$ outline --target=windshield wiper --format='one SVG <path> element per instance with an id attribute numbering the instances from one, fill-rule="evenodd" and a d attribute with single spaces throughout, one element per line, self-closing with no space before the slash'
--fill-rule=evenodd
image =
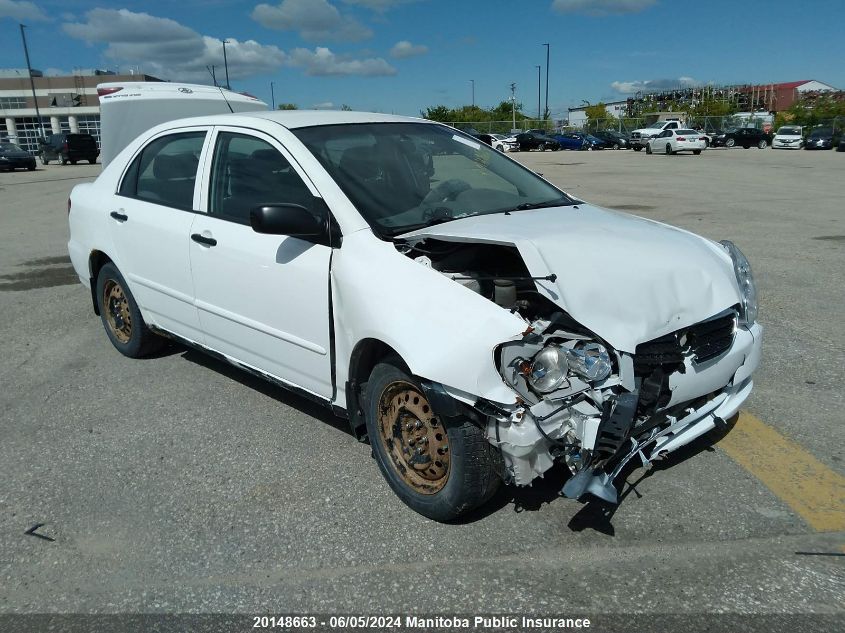
<path id="1" fill-rule="evenodd" d="M 567 198 L 560 198 L 555 200 L 542 202 L 528 203 L 522 203 L 512 208 L 504 210 L 504 214 L 508 215 L 512 212 L 516 211 L 563 206 L 570 206 L 576 204 L 574 201 L 571 201 Z"/>

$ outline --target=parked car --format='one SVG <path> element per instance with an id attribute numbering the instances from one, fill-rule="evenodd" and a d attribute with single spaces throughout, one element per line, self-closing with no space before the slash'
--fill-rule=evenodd
<path id="1" fill-rule="evenodd" d="M 748 261 L 732 242 L 716 242 L 670 226 L 595 207 L 567 194 L 522 165 L 449 126 L 406 117 L 337 111 L 269 111 L 196 117 L 164 123 L 145 132 L 118 154 L 94 181 L 75 185 L 68 202 L 70 259 L 114 348 L 129 358 L 150 354 L 168 337 L 318 402 L 348 421 L 353 435 L 370 440 L 372 454 L 389 486 L 411 508 L 436 520 L 452 520 L 489 500 L 502 480 L 524 487 L 559 462 L 572 473 L 562 492 L 573 499 L 589 494 L 616 503 L 613 481 L 634 456 L 646 463 L 660 459 L 732 417 L 751 392 L 762 340 L 754 281 Z M 279 463 L 280 487 L 291 474 Z M 366 498 L 352 486 L 343 493 Z M 238 401 L 229 402 L 235 420 Z"/>
<path id="2" fill-rule="evenodd" d="M 518 148 L 518 144 L 515 135 L 497 134 L 490 134 L 496 140 L 492 145 L 494 148 L 504 152 L 507 151 L 516 151 Z"/>
<path id="3" fill-rule="evenodd" d="M 9 171 L 20 168 L 32 171 L 36 169 L 36 162 L 34 156 L 14 143 L 6 141 L 0 141 L 0 170 Z"/>
<path id="4" fill-rule="evenodd" d="M 585 137 L 588 142 L 592 144 L 592 149 L 604 149 L 609 146 L 604 140 L 591 134 L 586 134 Z"/>
<path id="5" fill-rule="evenodd" d="M 813 149 L 830 149 L 838 145 L 842 137 L 842 133 L 840 129 L 835 130 L 831 128 L 819 128 L 810 132 L 805 142 L 804 148 L 808 150 Z"/>
<path id="6" fill-rule="evenodd" d="M 707 146 L 703 138 L 695 130 L 689 129 L 667 129 L 649 140 L 646 146 L 646 153 L 651 154 L 659 152 L 669 155 L 685 151 L 689 151 L 696 155 L 700 155 Z"/>
<path id="7" fill-rule="evenodd" d="M 502 135 L 482 133 L 476 133 L 471 135 L 488 145 L 499 151 L 513 151 L 518 146 L 515 137 L 508 137 Z M 514 139 L 510 142 L 509 138 Z"/>
<path id="8" fill-rule="evenodd" d="M 560 144 L 556 139 L 550 136 L 536 132 L 530 131 L 516 135 L 516 138 L 519 151 L 529 151 L 534 149 L 538 149 L 542 151 L 549 150 L 555 151 L 560 149 Z"/>
<path id="9" fill-rule="evenodd" d="M 584 134 L 573 132 L 566 132 L 564 133 L 551 135 L 559 144 L 561 149 L 572 150 L 589 150 L 593 149 L 593 144 L 588 140 Z"/>
<path id="10" fill-rule="evenodd" d="M 592 135 L 603 141 L 606 147 L 613 149 L 628 149 L 630 146 L 630 141 L 628 137 L 621 133 L 611 130 L 595 131 Z"/>
<path id="11" fill-rule="evenodd" d="M 845 152 L 845 135 L 841 135 L 837 148 L 838 153 L 839 152 Z"/>
<path id="12" fill-rule="evenodd" d="M 52 134 L 45 138 L 40 140 L 40 154 L 42 164 L 46 165 L 53 160 L 59 160 L 64 165 L 68 163 L 75 164 L 81 160 L 86 160 L 91 164 L 95 163 L 100 153 L 95 139 L 91 134 L 77 133 L 61 133 L 59 134 Z"/>
<path id="13" fill-rule="evenodd" d="M 772 145 L 772 149 L 801 149 L 804 145 L 803 132 L 801 126 L 781 126 L 777 131 L 773 138 Z"/>
<path id="14" fill-rule="evenodd" d="M 667 119 L 669 120 L 658 121 L 644 128 L 637 129 L 631 132 L 630 137 L 631 146 L 635 151 L 639 151 L 645 147 L 649 139 L 655 137 L 661 132 L 668 129 L 679 129 L 683 126 L 679 119 Z"/>
<path id="15" fill-rule="evenodd" d="M 757 128 L 749 127 L 729 129 L 712 137 L 712 146 L 716 147 L 723 146 L 729 148 L 736 146 L 740 146 L 747 149 L 753 146 L 763 149 L 767 148 L 772 142 L 772 134 Z"/>

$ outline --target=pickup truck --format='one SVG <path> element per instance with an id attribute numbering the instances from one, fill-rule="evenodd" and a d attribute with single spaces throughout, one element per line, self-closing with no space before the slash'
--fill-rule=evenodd
<path id="1" fill-rule="evenodd" d="M 642 150 L 646 145 L 649 139 L 659 134 L 663 131 L 669 129 L 679 129 L 682 125 L 681 121 L 677 119 L 661 121 L 656 122 L 645 128 L 638 129 L 631 132 L 630 137 L 631 147 L 636 151 Z"/>

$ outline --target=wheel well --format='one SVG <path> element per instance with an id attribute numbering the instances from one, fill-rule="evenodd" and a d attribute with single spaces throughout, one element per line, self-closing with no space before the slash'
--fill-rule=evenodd
<path id="1" fill-rule="evenodd" d="M 100 251 L 93 251 L 89 257 L 90 286 L 93 308 L 96 315 L 100 314 L 98 306 L 96 287 L 96 281 L 100 271 L 104 265 L 113 262 L 106 254 Z"/>
<path id="2" fill-rule="evenodd" d="M 392 347 L 377 339 L 369 338 L 358 342 L 351 355 L 346 390 L 347 409 L 351 428 L 353 435 L 361 441 L 366 441 L 366 425 L 364 417 L 364 409 L 366 405 L 364 401 L 364 393 L 368 379 L 374 367 L 381 361 L 387 358 L 398 360 L 403 369 L 408 369 L 401 357 Z"/>

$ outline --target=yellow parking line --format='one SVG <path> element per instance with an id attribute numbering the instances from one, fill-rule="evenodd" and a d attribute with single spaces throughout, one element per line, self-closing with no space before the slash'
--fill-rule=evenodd
<path id="1" fill-rule="evenodd" d="M 823 464 L 796 443 L 782 435 L 751 414 L 741 411 L 732 430 L 717 443 L 731 458 L 751 473 L 818 532 L 845 531 L 845 478 Z"/>

